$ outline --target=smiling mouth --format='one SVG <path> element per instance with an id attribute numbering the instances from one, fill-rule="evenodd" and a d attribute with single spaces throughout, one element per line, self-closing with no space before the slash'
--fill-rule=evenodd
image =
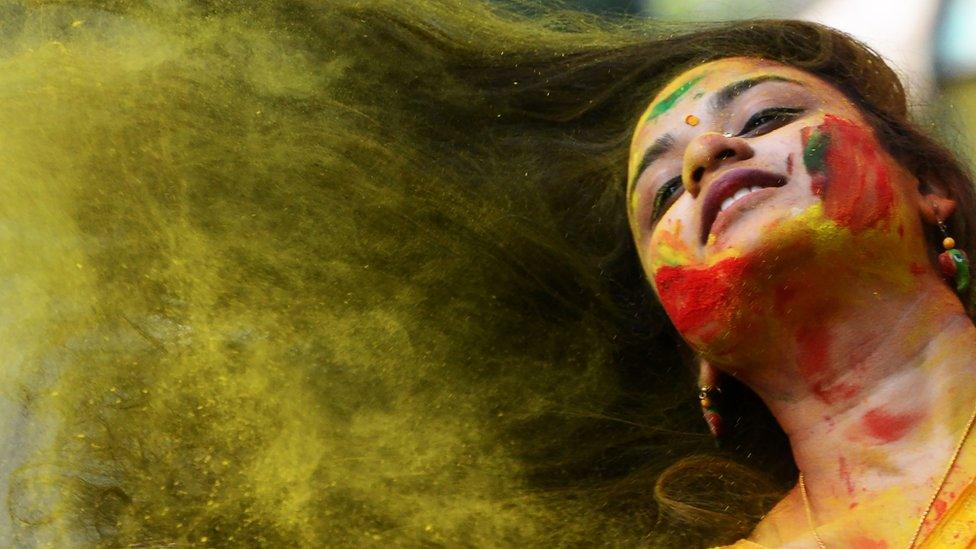
<path id="1" fill-rule="evenodd" d="M 784 186 L 788 182 L 784 176 L 761 170 L 744 168 L 729 170 L 717 180 L 711 184 L 703 204 L 700 235 L 702 246 L 706 243 L 712 227 L 719 213 L 728 208 L 734 203 L 752 192 L 765 188 Z"/>

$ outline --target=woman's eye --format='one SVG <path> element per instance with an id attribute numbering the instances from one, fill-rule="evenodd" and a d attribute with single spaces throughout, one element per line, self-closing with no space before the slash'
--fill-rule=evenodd
<path id="1" fill-rule="evenodd" d="M 753 115 L 746 123 L 737 135 L 740 136 L 752 136 L 761 135 L 786 124 L 798 117 L 804 110 L 799 108 L 775 107 L 773 108 L 765 109 Z"/>
<path id="2" fill-rule="evenodd" d="M 664 183 L 655 195 L 651 218 L 652 223 L 656 222 L 670 206 L 679 195 L 683 189 L 681 176 L 677 176 Z"/>

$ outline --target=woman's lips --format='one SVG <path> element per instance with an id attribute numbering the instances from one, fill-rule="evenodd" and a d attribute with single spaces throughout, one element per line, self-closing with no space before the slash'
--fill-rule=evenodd
<path id="1" fill-rule="evenodd" d="M 737 199 L 733 198 L 740 190 L 754 188 L 782 187 L 787 183 L 787 179 L 783 176 L 762 170 L 746 168 L 736 168 L 723 174 L 709 186 L 703 203 L 700 232 L 700 238 L 702 245 L 706 243 L 714 223 L 722 208 L 723 203 L 732 197 L 734 202 L 745 198 L 749 195 Z"/>

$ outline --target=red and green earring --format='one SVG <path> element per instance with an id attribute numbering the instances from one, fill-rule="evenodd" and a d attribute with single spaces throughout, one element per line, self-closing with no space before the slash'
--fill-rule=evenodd
<path id="1" fill-rule="evenodd" d="M 717 446 L 722 446 L 723 440 L 726 434 L 726 425 L 720 412 L 721 404 L 720 372 L 715 368 L 704 358 L 699 358 L 699 368 L 698 383 L 699 391 L 698 396 L 703 417 L 715 441 Z"/>
<path id="2" fill-rule="evenodd" d="M 947 281 L 954 285 L 956 292 L 961 294 L 968 289 L 970 282 L 971 274 L 968 256 L 963 250 L 955 248 L 955 240 L 949 236 L 946 226 L 941 220 L 936 223 L 944 236 L 943 245 L 945 251 L 940 254 L 938 258 L 939 264 L 943 275 Z"/>
<path id="3" fill-rule="evenodd" d="M 705 385 L 700 388 L 698 395 L 703 416 L 716 443 L 720 444 L 725 434 L 724 421 L 718 410 L 717 400 L 720 398 L 721 390 L 718 386 Z"/>

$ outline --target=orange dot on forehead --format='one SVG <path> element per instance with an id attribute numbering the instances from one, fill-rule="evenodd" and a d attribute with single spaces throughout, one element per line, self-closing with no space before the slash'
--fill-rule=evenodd
<path id="1" fill-rule="evenodd" d="M 690 114 L 685 117 L 685 123 L 690 126 L 696 126 L 698 125 L 700 121 L 698 117 L 693 114 Z"/>

